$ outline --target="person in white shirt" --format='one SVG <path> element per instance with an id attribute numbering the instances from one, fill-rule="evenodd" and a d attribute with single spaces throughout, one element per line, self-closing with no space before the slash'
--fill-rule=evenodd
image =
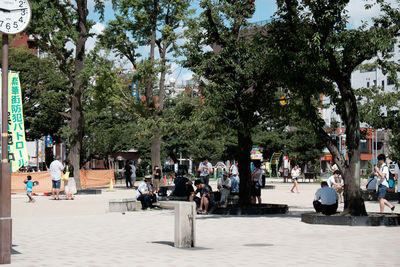
<path id="1" fill-rule="evenodd" d="M 397 187 L 398 199 L 398 203 L 400 203 L 400 183 L 399 179 L 400 173 L 400 169 L 398 163 L 394 163 L 395 167 L 394 174 L 395 172 L 395 179 L 397 182 Z"/>
<path id="2" fill-rule="evenodd" d="M 226 206 L 227 204 L 227 200 L 231 190 L 231 181 L 228 177 L 228 173 L 224 173 L 222 178 L 218 178 L 217 183 L 217 187 L 220 192 L 221 196 L 220 203 L 221 206 Z"/>
<path id="3" fill-rule="evenodd" d="M 50 171 L 50 175 L 52 182 L 52 199 L 56 200 L 60 200 L 59 195 L 60 190 L 61 182 L 62 171 L 64 170 L 64 166 L 63 165 L 60 161 L 61 157 L 59 156 L 57 156 L 55 160 L 52 162 L 51 163 L 49 167 Z"/>
<path id="4" fill-rule="evenodd" d="M 151 184 L 151 177 L 146 177 L 144 181 L 140 184 L 137 190 L 137 195 L 136 193 L 137 200 L 141 201 L 142 207 L 143 210 L 153 208 L 153 202 L 156 202 L 156 194 L 154 194 L 154 191 Z"/>
<path id="5" fill-rule="evenodd" d="M 338 194 L 339 196 L 340 202 L 343 202 L 342 198 L 343 200 L 342 194 L 344 185 L 343 181 L 341 177 L 341 174 L 339 170 L 335 170 L 332 176 L 329 177 L 327 181 L 328 186 L 334 188 Z"/>
<path id="6" fill-rule="evenodd" d="M 298 166 L 299 165 L 295 165 L 292 170 L 291 173 L 291 177 L 293 184 L 293 186 L 290 191 L 293 193 L 294 193 L 294 190 L 292 189 L 296 189 L 296 192 L 299 193 L 300 193 L 298 187 L 298 178 L 300 174 L 301 170 Z"/>
<path id="7" fill-rule="evenodd" d="M 208 185 L 209 183 L 209 176 L 214 173 L 213 172 L 212 164 L 208 161 L 208 157 L 205 157 L 203 161 L 199 165 L 199 167 L 197 171 L 200 172 L 200 179 L 203 183 L 204 184 Z"/>
<path id="8" fill-rule="evenodd" d="M 375 166 L 375 170 L 374 174 L 377 178 L 378 190 L 377 189 L 380 209 L 380 213 L 384 213 L 384 205 L 388 206 L 391 210 L 393 212 L 395 208 L 392 204 L 385 199 L 386 192 L 389 186 L 388 184 L 389 174 L 389 167 L 385 164 L 386 158 L 387 157 L 383 154 L 377 155 L 379 156 L 377 157 L 379 166 Z"/>
<path id="9" fill-rule="evenodd" d="M 330 215 L 336 213 L 338 205 L 338 196 L 336 192 L 333 188 L 329 187 L 326 181 L 322 181 L 324 182 L 321 182 L 321 188 L 318 189 L 315 194 L 314 198 L 313 205 L 316 211 L 317 212 L 321 212 L 326 215 Z"/>
<path id="10" fill-rule="evenodd" d="M 132 185 L 134 189 L 135 186 L 136 178 L 136 170 L 135 161 L 132 161 L 130 165 L 131 179 L 131 187 Z"/>

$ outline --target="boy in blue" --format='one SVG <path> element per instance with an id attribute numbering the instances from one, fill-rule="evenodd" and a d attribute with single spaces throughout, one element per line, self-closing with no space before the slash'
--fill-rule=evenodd
<path id="1" fill-rule="evenodd" d="M 33 182 L 31 180 L 32 178 L 29 174 L 26 181 L 25 179 L 24 183 L 26 184 L 27 195 L 29 199 L 28 202 L 35 202 L 35 201 L 32 197 L 32 192 L 33 186 L 37 185 L 38 183 L 37 181 Z"/>

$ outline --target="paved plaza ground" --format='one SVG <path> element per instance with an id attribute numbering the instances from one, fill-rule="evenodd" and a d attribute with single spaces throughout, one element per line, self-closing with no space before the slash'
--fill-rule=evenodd
<path id="1" fill-rule="evenodd" d="M 113 193 L 104 189 L 101 195 L 78 195 L 74 201 L 66 200 L 56 201 L 44 196 L 36 196 L 36 203 L 27 203 L 24 195 L 12 195 L 13 245 L 12 266 L 134 266 L 256 266 L 400 266 L 399 248 L 400 236 L 400 227 L 370 227 L 311 225 L 301 222 L 300 216 L 302 212 L 312 211 L 312 198 L 319 185 L 315 183 L 300 183 L 300 194 L 290 193 L 291 183 L 283 183 L 274 181 L 275 190 L 262 190 L 262 200 L 266 203 L 289 204 L 289 214 L 283 215 L 255 216 L 234 216 L 198 215 L 196 227 L 196 247 L 192 249 L 177 249 L 173 247 L 174 235 L 174 210 L 159 210 L 128 212 L 124 215 L 120 213 L 111 213 L 107 212 L 109 199 L 135 197 L 135 191 L 117 187 Z M 378 202 L 366 202 L 367 212 L 379 211 Z M 343 209 L 342 203 L 338 209 Z"/>

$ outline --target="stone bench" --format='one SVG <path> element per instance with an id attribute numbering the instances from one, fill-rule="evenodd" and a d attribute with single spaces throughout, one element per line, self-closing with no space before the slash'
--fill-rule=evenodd
<path id="1" fill-rule="evenodd" d="M 136 198 L 124 198 L 120 199 L 110 199 L 109 202 L 109 211 L 112 212 L 119 212 L 134 211 L 141 210 L 142 207 L 141 202 L 136 200 Z"/>

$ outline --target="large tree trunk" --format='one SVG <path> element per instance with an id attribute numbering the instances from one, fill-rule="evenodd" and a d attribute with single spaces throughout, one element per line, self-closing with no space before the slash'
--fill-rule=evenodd
<path id="1" fill-rule="evenodd" d="M 360 127 L 358 111 L 356 99 L 353 91 L 351 88 L 350 78 L 348 81 L 338 85 L 343 101 L 345 112 L 343 120 L 346 127 L 345 134 L 346 132 L 346 145 L 348 149 L 348 159 L 349 163 L 343 174 L 345 184 L 344 197 L 345 204 L 344 209 L 344 213 L 347 213 L 356 216 L 366 215 L 366 211 L 363 199 L 361 195 L 360 182 L 360 152 L 359 148 L 360 138 Z"/>
<path id="2" fill-rule="evenodd" d="M 82 147 L 83 129 L 82 95 L 84 84 L 82 80 L 81 73 L 84 67 L 85 53 L 85 45 L 87 38 L 87 17 L 88 13 L 87 6 L 87 0 L 77 0 L 78 18 L 78 30 L 79 34 L 76 47 L 76 53 L 74 75 L 74 92 L 72 96 L 71 113 L 71 126 L 70 124 L 72 135 L 71 146 L 69 158 L 74 168 L 74 176 L 78 189 L 81 189 L 80 176 L 80 167 L 81 169 L 80 155 Z"/>
<path id="3" fill-rule="evenodd" d="M 238 150 L 239 159 L 238 157 L 239 169 L 240 184 L 239 193 L 239 204 L 242 206 L 251 205 L 251 175 L 250 162 L 251 164 L 250 155 L 252 147 L 252 141 L 251 134 L 249 129 L 242 129 L 237 131 L 238 143 Z"/>

